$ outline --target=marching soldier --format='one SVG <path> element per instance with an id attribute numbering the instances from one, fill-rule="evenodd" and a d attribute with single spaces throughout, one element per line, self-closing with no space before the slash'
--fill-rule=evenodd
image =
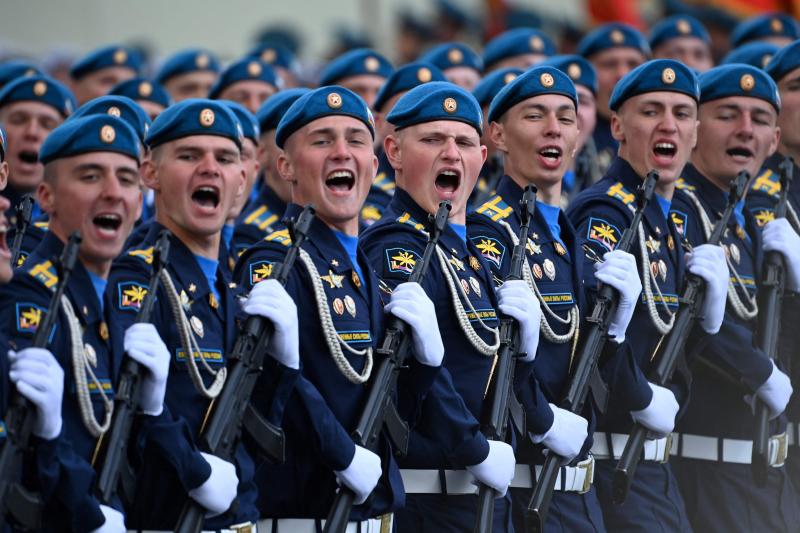
<path id="1" fill-rule="evenodd" d="M 165 60 L 155 77 L 155 81 L 163 86 L 171 96 L 172 100 L 176 103 L 189 98 L 205 98 L 217 80 L 221 69 L 219 61 L 215 55 L 205 50 L 199 49 L 188 49 L 177 52 Z"/>
<path id="2" fill-rule="evenodd" d="M 214 85 L 209 92 L 208 97 L 212 99 L 229 100 L 236 102 L 248 109 L 251 113 L 255 114 L 264 102 L 283 87 L 283 83 L 271 66 L 258 59 L 250 58 L 245 58 L 231 64 L 222 72 Z"/>
<path id="3" fill-rule="evenodd" d="M 711 48 L 711 38 L 707 30 L 700 21 L 693 17 L 686 15 L 677 15 L 667 18 L 654 25 L 650 33 L 649 44 L 655 59 L 673 59 L 681 62 L 700 73 L 707 71 L 714 66 Z"/>
<path id="4" fill-rule="evenodd" d="M 767 13 L 754 16 L 743 21 L 736 26 L 730 36 L 731 47 L 736 48 L 748 42 L 763 41 L 771 43 L 781 47 L 789 44 L 800 37 L 800 25 L 791 15 L 784 13 Z"/>
<path id="5" fill-rule="evenodd" d="M 506 68 L 518 68 L 524 70 L 540 62 L 556 53 L 556 47 L 552 40 L 542 31 L 531 28 L 516 28 L 502 33 L 488 42 L 484 48 L 483 57 L 484 70 L 487 74 L 495 70 Z"/>
<path id="6" fill-rule="evenodd" d="M 142 67 L 142 58 L 140 53 L 132 48 L 124 46 L 110 45 L 95 50 L 78 59 L 69 70 L 71 88 L 79 105 L 83 104 L 95 98 L 106 95 L 113 87 L 122 82 L 135 77 L 139 74 Z"/>
<path id="7" fill-rule="evenodd" d="M 454 42 L 450 43 L 443 43 L 434 47 L 420 57 L 417 61 L 431 63 L 442 71 L 448 81 L 460 86 L 469 91 L 473 90 L 481 78 L 483 67 L 483 60 L 475 51 L 464 43 Z"/>
<path id="8" fill-rule="evenodd" d="M 391 63 L 383 56 L 368 48 L 358 48 L 347 52 L 335 58 L 325 66 L 320 74 L 319 86 L 326 86 L 335 84 L 350 89 L 361 97 L 368 105 L 372 109 L 378 93 L 386 80 L 392 73 L 394 69 Z"/>
<path id="9" fill-rule="evenodd" d="M 108 95 L 114 95 L 125 96 L 135 101 L 147 114 L 151 121 L 172 104 L 172 100 L 169 94 L 162 85 L 145 78 L 138 77 L 121 83 L 113 87 Z"/>

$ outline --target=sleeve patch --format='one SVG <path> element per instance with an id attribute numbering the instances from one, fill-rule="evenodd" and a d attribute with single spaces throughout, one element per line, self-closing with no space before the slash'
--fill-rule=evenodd
<path id="1" fill-rule="evenodd" d="M 249 265 L 250 281 L 251 285 L 254 285 L 269 278 L 272 273 L 273 267 L 273 262 L 269 261 L 257 261 L 259 262 L 254 262 Z"/>
<path id="2" fill-rule="evenodd" d="M 45 308 L 32 303 L 23 303 L 16 303 L 16 328 L 19 333 L 30 334 L 34 334 L 37 330 L 43 316 L 46 312 Z"/>
<path id="3" fill-rule="evenodd" d="M 621 232 L 616 226 L 602 219 L 590 217 L 588 226 L 587 237 L 589 241 L 595 242 L 600 244 L 605 248 L 610 251 L 614 250 L 621 237 Z"/>
<path id="4" fill-rule="evenodd" d="M 498 195 L 487 201 L 478 208 L 476 212 L 484 215 L 496 222 L 501 219 L 505 219 L 512 214 L 513 208 L 504 202 L 502 198 Z"/>
<path id="5" fill-rule="evenodd" d="M 151 265 L 153 261 L 153 246 L 145 249 L 132 250 L 128 252 L 128 255 L 136 257 L 145 262 L 146 264 Z"/>
<path id="6" fill-rule="evenodd" d="M 149 287 L 145 285 L 135 282 L 123 282 L 118 285 L 118 306 L 120 310 L 129 310 L 137 312 L 141 309 L 144 298 L 148 291 Z"/>
<path id="7" fill-rule="evenodd" d="M 769 208 L 761 208 L 755 209 L 752 212 L 755 218 L 758 227 L 763 227 L 769 222 L 775 220 L 774 210 Z"/>
<path id="8" fill-rule="evenodd" d="M 772 196 L 778 196 L 780 192 L 781 187 L 778 175 L 771 170 L 764 171 L 764 173 L 757 177 L 752 187 L 753 191 L 760 191 Z"/>
<path id="9" fill-rule="evenodd" d="M 500 269 L 507 248 L 498 240 L 487 236 L 480 235 L 470 238 L 485 259 L 496 267 Z"/>
<path id="10" fill-rule="evenodd" d="M 685 236 L 686 224 L 688 217 L 687 213 L 675 210 L 671 210 L 670 213 L 670 218 L 677 231 L 681 236 Z"/>
<path id="11" fill-rule="evenodd" d="M 265 241 L 270 242 L 276 242 L 283 245 L 287 247 L 291 245 L 291 240 L 288 229 L 283 229 L 281 230 L 275 231 L 265 237 Z"/>
<path id="12" fill-rule="evenodd" d="M 409 275 L 412 273 L 415 266 L 420 257 L 420 255 L 413 251 L 398 247 L 385 250 L 386 264 L 389 273 L 395 274 L 399 273 Z"/>

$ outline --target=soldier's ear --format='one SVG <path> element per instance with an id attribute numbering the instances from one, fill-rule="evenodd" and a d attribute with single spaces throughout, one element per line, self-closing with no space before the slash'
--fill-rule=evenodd
<path id="1" fill-rule="evenodd" d="M 391 166 L 396 170 L 400 170 L 402 167 L 402 161 L 401 150 L 398 133 L 394 133 L 387 136 L 384 140 L 384 151 Z"/>
<path id="2" fill-rule="evenodd" d="M 276 162 L 276 166 L 281 178 L 291 183 L 295 183 L 293 166 L 291 161 L 283 150 L 278 157 Z"/>
<path id="3" fill-rule="evenodd" d="M 769 150 L 768 155 L 769 156 L 773 155 L 777 149 L 779 145 L 781 136 L 781 130 L 779 126 L 776 126 L 774 131 L 773 138 L 771 141 Z"/>
<path id="4" fill-rule="evenodd" d="M 496 121 L 494 121 L 489 124 L 489 138 L 498 150 L 507 153 L 508 151 L 506 147 L 504 125 Z"/>
<path id="5" fill-rule="evenodd" d="M 160 181 L 157 174 L 157 162 L 151 153 L 151 156 L 144 159 L 141 166 L 140 172 L 143 184 L 148 188 L 156 191 L 160 191 Z"/>
<path id="6" fill-rule="evenodd" d="M 625 139 L 624 126 L 623 128 L 622 122 L 616 112 L 612 112 L 611 119 L 611 132 L 614 139 L 619 142 L 623 142 Z"/>
<path id="7" fill-rule="evenodd" d="M 0 192 L 6 188 L 8 179 L 9 171 L 9 167 L 7 161 L 2 161 L 4 162 L 0 162 Z"/>

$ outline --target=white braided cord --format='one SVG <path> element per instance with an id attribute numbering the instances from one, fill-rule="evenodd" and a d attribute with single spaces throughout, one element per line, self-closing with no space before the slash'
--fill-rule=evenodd
<path id="1" fill-rule="evenodd" d="M 638 237 L 641 256 L 641 274 L 646 305 L 652 322 L 661 335 L 665 335 L 670 332 L 674 324 L 675 314 L 671 312 L 666 303 L 655 276 L 650 267 L 650 260 L 646 245 L 645 234 L 643 226 L 640 222 L 638 229 Z M 652 288 L 654 284 L 662 305 L 669 319 L 667 322 L 661 319 L 657 309 Z"/>

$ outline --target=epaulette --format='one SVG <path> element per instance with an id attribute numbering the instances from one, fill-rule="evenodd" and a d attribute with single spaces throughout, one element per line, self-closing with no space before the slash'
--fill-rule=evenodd
<path id="1" fill-rule="evenodd" d="M 420 232 L 425 232 L 425 225 L 421 224 L 411 217 L 411 216 L 408 212 L 404 212 L 401 216 L 396 219 L 396 222 L 407 225 L 412 227 L 416 230 Z"/>
<path id="2" fill-rule="evenodd" d="M 58 275 L 55 267 L 50 259 L 34 265 L 26 272 L 32 277 L 41 283 L 47 288 L 51 290 L 55 290 L 55 287 L 58 282 Z"/>
<path id="3" fill-rule="evenodd" d="M 277 230 L 266 236 L 264 240 L 268 242 L 276 242 L 285 246 L 288 247 L 291 245 L 291 240 L 288 229 L 283 229 L 281 230 Z"/>
<path id="4" fill-rule="evenodd" d="M 752 186 L 752 190 L 766 193 L 767 195 L 775 197 L 779 196 L 781 188 L 779 175 L 768 169 L 756 178 Z"/>
<path id="5" fill-rule="evenodd" d="M 513 212 L 513 208 L 508 205 L 499 195 L 496 195 L 484 203 L 476 210 L 476 212 L 485 216 L 496 222 L 497 221 L 509 217 Z"/>
<path id="6" fill-rule="evenodd" d="M 266 205 L 262 205 L 250 213 L 244 220 L 244 224 L 257 226 L 260 230 L 265 231 L 279 220 L 278 216 L 270 211 Z"/>
<path id="7" fill-rule="evenodd" d="M 621 182 L 617 182 L 610 186 L 606 192 L 607 195 L 620 201 L 627 206 L 632 205 L 635 199 L 635 195 L 628 190 Z"/>
<path id="8" fill-rule="evenodd" d="M 389 179 L 385 172 L 379 172 L 373 182 L 372 186 L 377 188 L 387 193 L 392 194 L 396 188 L 396 185 L 394 181 Z"/>
<path id="9" fill-rule="evenodd" d="M 382 215 L 381 211 L 375 206 L 370 204 L 364 204 L 361 210 L 360 215 L 362 220 L 370 222 L 375 222 L 381 219 Z"/>
<path id="10" fill-rule="evenodd" d="M 134 249 L 127 252 L 127 255 L 135 257 L 143 261 L 148 265 L 151 265 L 153 261 L 153 246 L 142 249 Z"/>
<path id="11" fill-rule="evenodd" d="M 686 182 L 684 178 L 680 177 L 676 182 L 676 188 L 680 190 L 695 191 L 696 187 Z"/>

